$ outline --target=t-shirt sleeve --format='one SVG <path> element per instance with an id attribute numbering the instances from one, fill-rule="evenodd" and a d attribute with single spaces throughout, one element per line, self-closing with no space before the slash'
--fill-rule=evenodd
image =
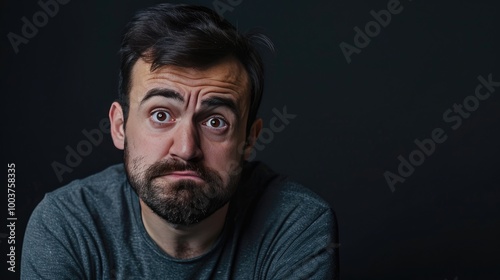
<path id="1" fill-rule="evenodd" d="M 300 221 L 295 225 L 289 225 L 288 228 L 275 244 L 273 256 L 274 260 L 268 273 L 269 279 L 339 279 L 338 258 L 338 250 L 339 246 L 337 232 L 337 227 L 334 212 L 330 207 L 319 213 L 315 212 L 303 213 L 302 220 L 312 222 L 299 225 Z M 291 213 L 291 216 L 300 215 L 301 211 L 294 211 L 299 213 Z"/>
<path id="2" fill-rule="evenodd" d="M 21 279 L 84 279 L 83 271 L 81 266 L 77 260 L 77 249 L 71 241 L 77 239 L 64 212 L 60 208 L 49 196 L 45 196 L 33 212 L 28 223 L 23 243 L 21 267 Z"/>

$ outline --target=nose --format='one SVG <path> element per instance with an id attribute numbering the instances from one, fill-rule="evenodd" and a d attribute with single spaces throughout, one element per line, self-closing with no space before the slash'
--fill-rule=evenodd
<path id="1" fill-rule="evenodd" d="M 190 121 L 182 120 L 176 124 L 176 128 L 173 132 L 173 141 L 169 151 L 171 156 L 174 158 L 181 159 L 185 161 L 196 161 L 202 158 L 202 152 L 200 146 L 200 141 L 199 137 L 198 132 L 195 125 Z"/>

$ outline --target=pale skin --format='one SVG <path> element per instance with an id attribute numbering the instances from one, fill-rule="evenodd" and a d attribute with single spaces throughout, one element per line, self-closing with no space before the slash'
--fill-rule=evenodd
<path id="1" fill-rule="evenodd" d="M 225 186 L 228 182 L 230 174 L 235 172 L 235 164 L 248 157 L 262 127 L 262 120 L 258 119 L 253 123 L 248 136 L 246 130 L 250 98 L 249 78 L 243 66 L 235 58 L 229 57 L 219 63 L 204 70 L 171 66 L 162 66 L 151 73 L 149 64 L 140 58 L 132 68 L 129 113 L 125 124 L 122 108 L 116 101 L 111 106 L 109 114 L 111 125 L 111 132 L 114 144 L 119 149 L 124 149 L 126 138 L 130 159 L 139 159 L 144 169 L 159 160 L 173 158 L 184 161 L 198 161 L 218 172 Z M 155 213 L 140 199 L 142 220 L 146 230 L 153 240 L 168 254 L 174 257 L 183 259 L 196 257 L 208 251 L 217 239 L 223 228 L 228 209 L 228 203 L 211 215 L 197 224 L 186 226 L 170 224 Z M 168 187 L 168 183 L 183 179 L 204 181 L 193 172 L 175 172 L 158 178 Z M 165 94 L 165 90 L 171 93 Z"/>

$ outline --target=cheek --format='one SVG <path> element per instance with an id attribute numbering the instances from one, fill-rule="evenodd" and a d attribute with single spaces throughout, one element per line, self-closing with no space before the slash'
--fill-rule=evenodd
<path id="1" fill-rule="evenodd" d="M 232 141 L 225 143 L 217 143 L 207 144 L 207 148 L 203 150 L 204 156 L 204 160 L 207 166 L 212 168 L 218 171 L 226 174 L 235 169 L 239 166 L 242 155 L 238 151 L 238 146 L 236 141 Z"/>
<path id="2" fill-rule="evenodd" d="M 155 137 L 147 134 L 143 131 L 138 130 L 134 127 L 130 127 L 130 130 L 127 126 L 126 136 L 127 146 L 130 158 L 140 158 L 142 162 L 146 164 L 150 164 L 155 162 L 162 158 L 165 148 L 167 141 L 159 137 Z"/>

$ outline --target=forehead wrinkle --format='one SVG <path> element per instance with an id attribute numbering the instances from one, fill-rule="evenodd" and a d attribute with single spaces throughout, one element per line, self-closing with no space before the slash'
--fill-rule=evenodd
<path id="1" fill-rule="evenodd" d="M 250 100 L 250 80 L 247 72 L 238 60 L 234 58 L 222 61 L 209 68 L 205 69 L 188 68 L 176 66 L 168 65 L 163 66 L 151 71 L 151 64 L 141 59 L 138 60 L 132 69 L 133 73 L 132 78 L 133 86 L 144 88 L 146 91 L 152 88 L 168 88 L 178 92 L 184 96 L 186 103 L 190 99 L 192 94 L 186 94 L 187 92 L 199 95 L 202 99 L 207 94 L 215 93 L 224 95 L 229 94 L 236 98 L 236 102 L 240 108 L 241 117 L 244 117 L 249 110 L 246 105 Z M 140 99 L 140 96 L 135 97 Z"/>
<path id="2" fill-rule="evenodd" d="M 158 75 L 157 76 L 148 78 L 147 81 L 158 81 L 159 84 L 165 84 L 165 80 L 173 84 L 177 84 L 193 89 L 198 89 L 198 91 L 203 91 L 204 88 L 217 88 L 221 93 L 225 93 L 228 91 L 236 93 L 242 92 L 242 87 L 237 83 L 233 83 L 225 81 L 221 81 L 214 79 L 208 79 L 204 78 L 194 79 L 190 78 L 184 79 L 180 79 L 176 78 L 180 75 L 170 75 Z"/>
<path id="3" fill-rule="evenodd" d="M 167 80 L 171 82 L 180 84 L 191 87 L 205 87 L 203 86 L 226 88 L 230 89 L 238 93 L 246 90 L 248 85 L 246 79 L 246 73 L 242 73 L 245 75 L 239 75 L 230 72 L 220 76 L 220 73 L 216 73 L 212 74 L 205 71 L 194 71 L 198 72 L 192 75 L 183 71 L 177 71 L 173 69 L 159 69 L 149 73 L 146 80 L 150 81 L 159 80 Z M 205 74 L 204 76 L 200 76 L 200 74 Z"/>

